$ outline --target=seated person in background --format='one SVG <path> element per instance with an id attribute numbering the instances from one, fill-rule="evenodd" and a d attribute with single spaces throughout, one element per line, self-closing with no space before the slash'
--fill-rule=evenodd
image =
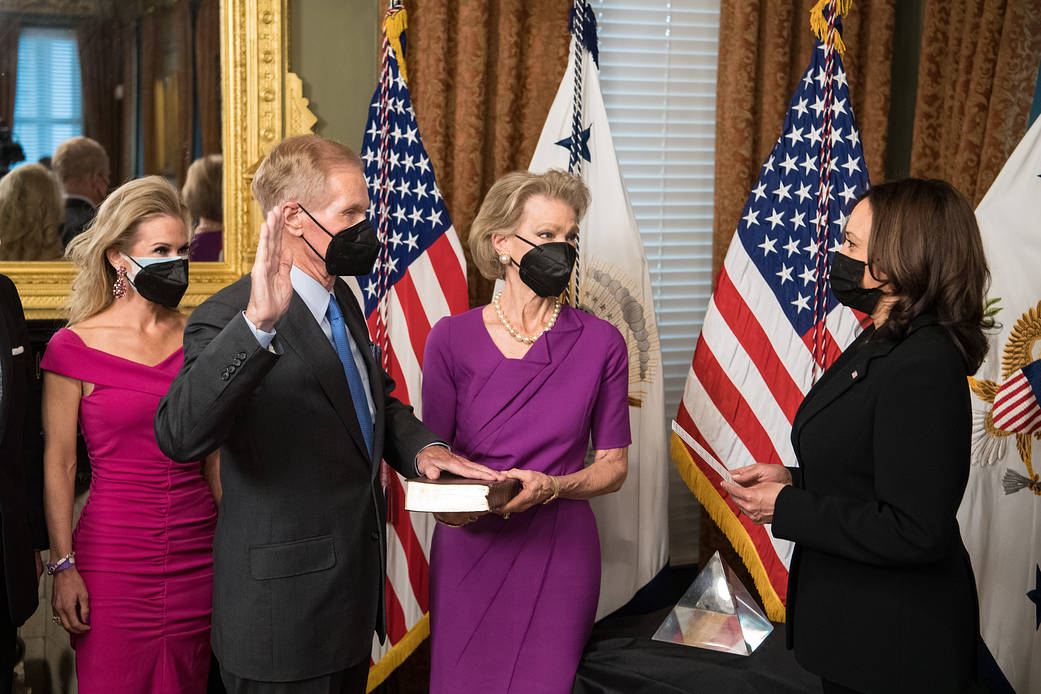
<path id="1" fill-rule="evenodd" d="M 189 255 L 191 261 L 222 261 L 223 214 L 222 201 L 222 154 L 211 154 L 194 161 L 188 169 L 182 195 L 196 223 L 195 231 L 191 244 Z"/>
<path id="2" fill-rule="evenodd" d="M 62 142 L 56 150 L 52 160 L 52 167 L 62 187 L 65 199 L 65 215 L 61 230 L 62 246 L 67 246 L 74 237 L 81 233 L 96 214 L 96 210 L 108 193 L 110 174 L 109 156 L 98 142 L 86 137 L 78 136 Z"/>
<path id="3" fill-rule="evenodd" d="M 63 251 L 59 231 L 62 218 L 62 200 L 60 188 L 53 175 L 40 164 L 25 164 L 14 169 L 0 180 L 0 260 L 23 261 L 60 259 Z"/>

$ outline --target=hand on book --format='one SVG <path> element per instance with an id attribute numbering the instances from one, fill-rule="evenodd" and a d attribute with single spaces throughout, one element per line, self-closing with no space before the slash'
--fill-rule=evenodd
<path id="1" fill-rule="evenodd" d="M 506 477 L 520 480 L 522 487 L 521 491 L 503 507 L 495 509 L 496 513 L 503 515 L 522 512 L 534 506 L 545 502 L 554 496 L 555 486 L 550 476 L 534 470 L 514 468 L 506 471 Z"/>
<path id="2" fill-rule="evenodd" d="M 431 445 L 421 451 L 416 458 L 417 468 L 420 474 L 428 479 L 437 480 L 440 476 L 442 471 L 452 473 L 459 476 L 474 479 L 493 481 L 500 481 L 506 478 L 505 474 L 468 460 L 451 452 L 446 448 L 440 445 Z"/>
<path id="3" fill-rule="evenodd" d="M 439 512 L 433 514 L 436 520 L 446 525 L 454 527 L 459 527 L 465 525 L 474 521 L 481 516 L 488 512 L 475 512 L 471 513 L 463 512 Z"/>

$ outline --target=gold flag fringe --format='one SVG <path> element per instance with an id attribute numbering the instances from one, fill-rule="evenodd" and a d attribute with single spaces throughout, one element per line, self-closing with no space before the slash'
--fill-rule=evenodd
<path id="1" fill-rule="evenodd" d="M 394 645 L 381 659 L 369 669 L 366 692 L 371 692 L 386 680 L 390 673 L 403 663 L 430 634 L 429 621 L 429 613 L 426 613 L 399 642 Z"/>
<path id="2" fill-rule="evenodd" d="M 828 22 L 824 15 L 824 9 L 830 4 L 834 4 L 834 10 L 840 15 L 847 15 L 852 4 L 852 0 L 819 0 L 810 11 L 810 22 L 811 28 L 820 41 L 826 42 L 826 38 L 828 29 Z M 845 51 L 845 46 L 840 34 L 836 31 L 834 39 L 834 46 L 841 56 Z"/>
<path id="3" fill-rule="evenodd" d="M 400 74 L 403 80 L 407 81 L 407 73 L 405 57 L 400 41 L 400 37 L 407 27 L 407 19 L 406 12 L 403 8 L 386 18 L 384 25 L 384 31 L 396 55 Z"/>

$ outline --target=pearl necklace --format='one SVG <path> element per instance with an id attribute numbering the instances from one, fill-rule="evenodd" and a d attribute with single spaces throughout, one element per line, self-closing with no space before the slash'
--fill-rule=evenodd
<path id="1" fill-rule="evenodd" d="M 561 305 L 559 298 L 556 302 L 553 314 L 544 329 L 534 336 L 528 336 L 520 334 L 512 325 L 505 315 L 500 304 L 501 292 L 493 296 L 493 304 L 498 318 L 503 326 L 512 337 L 520 342 L 530 345 L 546 332 L 552 329 L 560 313 Z"/>

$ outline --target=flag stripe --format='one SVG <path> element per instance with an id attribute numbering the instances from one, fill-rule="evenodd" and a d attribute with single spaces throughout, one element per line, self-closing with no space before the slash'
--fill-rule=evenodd
<path id="1" fill-rule="evenodd" d="M 396 535 L 401 544 L 407 567 L 408 581 L 411 587 L 411 591 L 420 610 L 420 616 L 427 611 L 428 567 L 426 561 L 426 554 L 421 548 L 419 539 L 411 522 L 400 522 L 395 524 Z M 397 508 L 404 512 L 404 490 L 399 475 L 391 475 L 389 480 L 387 494 L 389 500 L 393 496 Z M 409 514 L 403 513 L 402 518 L 408 518 Z"/>
<path id="2" fill-rule="evenodd" d="M 429 253 L 424 253 L 413 262 L 409 269 L 409 274 L 422 304 L 427 324 L 432 327 L 442 318 L 451 314 L 451 309 L 441 287 L 436 271 L 430 259 Z"/>
<path id="3" fill-rule="evenodd" d="M 391 291 L 392 298 L 397 300 L 415 361 L 418 367 L 416 377 L 422 368 L 422 360 L 425 347 L 425 343 L 431 327 L 427 317 L 426 311 L 413 283 L 410 268 L 399 280 Z M 395 332 L 391 330 L 391 342 L 396 341 Z M 418 380 L 414 381 L 409 380 L 410 387 L 413 383 L 420 384 Z M 400 351 L 395 344 L 395 352 Z M 407 376 L 412 379 L 413 374 Z"/>
<path id="4" fill-rule="evenodd" d="M 458 242 L 455 238 L 455 234 L 450 231 L 433 243 L 427 250 L 431 262 L 438 270 L 436 276 L 453 315 L 466 311 L 469 307 L 469 303 L 464 266 L 459 264 L 457 255 L 452 241 Z"/>

